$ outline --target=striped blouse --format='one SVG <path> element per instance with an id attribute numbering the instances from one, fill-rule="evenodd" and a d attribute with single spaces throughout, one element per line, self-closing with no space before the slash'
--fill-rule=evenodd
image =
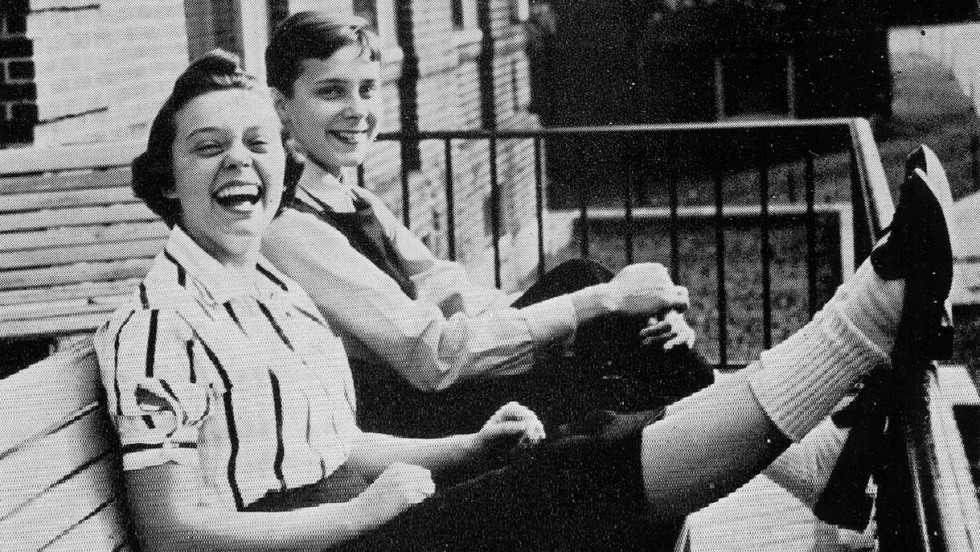
<path id="1" fill-rule="evenodd" d="M 254 279 L 246 279 L 217 262 L 176 226 L 166 246 L 129 302 L 120 307 L 98 331 L 95 340 L 110 412 L 121 438 L 124 470 L 133 470 L 173 461 L 199 469 L 201 501 L 241 510 L 269 493 L 296 488 L 323 480 L 347 460 L 352 436 L 357 433 L 353 385 L 345 351 L 306 294 L 293 282 L 260 259 Z"/>

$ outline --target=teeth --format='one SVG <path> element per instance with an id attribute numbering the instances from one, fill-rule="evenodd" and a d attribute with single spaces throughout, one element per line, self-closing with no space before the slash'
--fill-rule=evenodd
<path id="1" fill-rule="evenodd" d="M 366 131 L 353 131 L 335 130 L 330 133 L 335 136 L 338 140 L 349 143 L 355 143 L 365 138 L 366 134 Z"/>
<path id="2" fill-rule="evenodd" d="M 261 193 L 258 184 L 236 183 L 227 186 L 221 189 L 215 194 L 217 198 L 221 199 L 233 196 L 257 196 Z"/>
<path id="3" fill-rule="evenodd" d="M 250 183 L 233 183 L 222 188 L 214 194 L 216 201 L 223 206 L 232 210 L 247 211 L 261 200 L 261 188 L 259 185 Z"/>

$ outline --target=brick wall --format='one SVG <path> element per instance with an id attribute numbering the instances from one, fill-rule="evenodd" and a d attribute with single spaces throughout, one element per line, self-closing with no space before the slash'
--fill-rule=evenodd
<path id="1" fill-rule="evenodd" d="M 481 103 L 480 65 L 487 32 L 492 40 L 493 103 L 497 128 L 538 128 L 538 120 L 527 111 L 531 95 L 522 27 L 512 19 L 513 0 L 477 0 L 489 2 L 489 27 L 478 28 L 475 5 L 462 6 L 467 15 L 464 27 L 454 26 L 452 0 L 416 0 L 402 7 L 399 21 L 405 58 L 401 70 L 418 75 L 407 115 L 416 119 L 419 130 L 478 129 L 485 126 Z M 536 241 L 533 143 L 529 141 L 500 141 L 497 150 L 501 224 L 502 282 L 504 289 L 521 288 L 536 265 Z M 455 205 L 455 238 L 457 257 L 482 284 L 494 284 L 492 233 L 490 218 L 490 179 L 489 154 L 486 142 L 453 142 L 453 197 Z M 419 148 L 420 168 L 409 173 L 411 227 L 437 255 L 447 257 L 449 241 L 443 142 L 425 142 Z M 367 181 L 398 211 L 402 199 L 400 171 L 390 169 L 399 165 L 398 148 L 384 143 L 378 145 L 367 165 Z M 386 105 L 386 121 L 389 129 L 402 111 L 395 105 Z M 384 92 L 387 103 L 398 96 L 397 82 L 387 82 Z"/>
<path id="2" fill-rule="evenodd" d="M 36 97 L 36 89 L 34 83 L 34 65 L 32 59 L 33 45 L 26 35 L 26 25 L 28 6 L 28 0 L 9 0 L 0 14 L 0 147 L 22 144 L 30 144 L 33 140 L 33 126 L 37 116 Z"/>
<path id="3" fill-rule="evenodd" d="M 70 144 L 135 138 L 144 135 L 149 121 L 171 89 L 174 79 L 186 66 L 188 59 L 187 29 L 183 0 L 31 0 L 26 22 L 26 34 L 33 44 L 37 114 L 38 121 L 34 131 L 34 143 L 38 145 Z"/>

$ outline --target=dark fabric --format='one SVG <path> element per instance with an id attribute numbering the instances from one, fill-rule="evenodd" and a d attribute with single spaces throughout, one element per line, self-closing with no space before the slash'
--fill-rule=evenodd
<path id="1" fill-rule="evenodd" d="M 437 493 L 376 531 L 334 550 L 346 552 L 400 550 L 407 551 L 612 551 L 643 551 L 672 550 L 680 525 L 654 527 L 648 520 L 640 457 L 642 429 L 660 417 L 660 410 L 619 417 L 609 412 L 593 412 L 563 427 L 544 443 L 521 452 L 506 465 Z"/>
<path id="2" fill-rule="evenodd" d="M 683 346 L 666 352 L 658 347 L 642 347 L 638 332 L 646 323 L 645 318 L 610 316 L 583 325 L 577 330 L 573 356 L 566 357 L 549 350 L 536 356 L 534 367 L 527 373 L 515 376 L 466 382 L 439 393 L 427 393 L 415 389 L 390 367 L 352 360 L 351 364 L 358 401 L 358 422 L 364 430 L 413 437 L 432 437 L 475 431 L 501 406 L 509 401 L 517 401 L 536 412 L 549 431 L 578 413 L 591 410 L 639 411 L 659 408 L 711 384 L 714 378 L 712 367 L 700 354 Z M 547 273 L 513 304 L 519 308 L 610 280 L 613 275 L 608 269 L 592 261 L 572 260 L 563 263 Z"/>
<path id="3" fill-rule="evenodd" d="M 313 197 L 308 196 L 319 204 L 319 208 L 315 208 L 298 199 L 293 201 L 291 207 L 299 211 L 314 215 L 335 228 L 347 237 L 353 248 L 363 255 L 395 281 L 406 295 L 415 300 L 417 296 L 415 285 L 408 276 L 397 250 L 385 232 L 372 207 L 367 201 L 360 198 L 354 198 L 355 213 L 341 213 L 333 211 L 330 207 Z"/>
<path id="4" fill-rule="evenodd" d="M 281 512 L 328 503 L 337 503 L 348 502 L 357 496 L 368 487 L 368 482 L 363 476 L 342 465 L 329 476 L 316 483 L 297 488 L 280 491 L 270 491 L 264 496 L 246 507 L 243 511 L 256 512 Z"/>

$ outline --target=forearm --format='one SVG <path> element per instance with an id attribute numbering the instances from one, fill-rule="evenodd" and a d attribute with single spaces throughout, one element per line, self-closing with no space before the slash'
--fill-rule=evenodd
<path id="1" fill-rule="evenodd" d="M 412 439 L 372 433 L 363 433 L 356 441 L 348 461 L 350 465 L 371 479 L 375 478 L 389 466 L 396 462 L 420 466 L 435 472 L 453 468 L 471 462 L 476 461 L 482 457 L 482 448 L 477 434 L 458 435 L 435 439 Z"/>
<path id="2" fill-rule="evenodd" d="M 130 516 L 140 540 L 140 549 L 145 552 L 212 551 L 319 551 L 349 540 L 365 532 L 373 526 L 368 512 L 355 501 L 274 513 L 237 511 L 230 507 L 203 505 L 200 500 L 196 472 L 173 463 L 165 465 L 125 472 Z"/>

